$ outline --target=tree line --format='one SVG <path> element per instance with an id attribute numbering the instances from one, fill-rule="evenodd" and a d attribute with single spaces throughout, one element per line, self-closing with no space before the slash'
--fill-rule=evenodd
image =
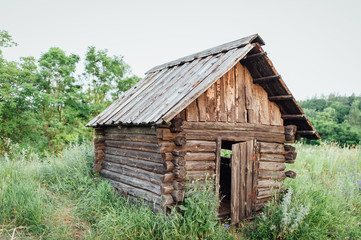
<path id="1" fill-rule="evenodd" d="M 299 102 L 302 108 L 322 138 L 323 141 L 332 142 L 336 142 L 342 145 L 355 145 L 361 143 L 361 97 L 354 94 L 350 96 L 341 96 L 334 94 L 327 95 L 329 96 L 315 97 Z M 306 141 L 313 143 L 319 143 L 319 141 Z"/>
<path id="2" fill-rule="evenodd" d="M 5 152 L 9 142 L 20 144 L 24 148 L 32 148 L 39 152 L 49 151 L 54 153 L 59 151 L 67 144 L 74 141 L 80 141 L 92 138 L 92 129 L 84 127 L 86 123 L 98 114 L 123 93 L 141 79 L 132 73 L 130 68 L 124 61 L 122 56 L 109 56 L 107 49 L 99 50 L 92 46 L 88 47 L 83 60 L 84 67 L 81 73 L 77 72 L 77 65 L 81 58 L 74 54 L 68 54 L 62 49 L 55 47 L 51 48 L 37 59 L 33 57 L 23 57 L 16 61 L 8 61 L 3 55 L 3 49 L 17 45 L 7 31 L 0 29 L 0 153 Z M 361 96 L 340 96 L 333 94 L 327 96 L 318 97 L 299 102 L 302 108 L 324 141 L 350 145 L 359 144 L 361 137 Z M 317 143 L 320 141 L 306 141 L 310 143 Z"/>
<path id="3" fill-rule="evenodd" d="M 80 74 L 76 74 L 80 57 L 75 54 L 68 54 L 62 49 L 55 47 L 51 48 L 37 59 L 33 57 L 23 57 L 16 61 L 8 61 L 3 55 L 3 49 L 10 47 L 15 47 L 17 44 L 6 30 L 0 30 L 0 151 L 4 152 L 9 142 L 17 143 L 26 148 L 30 147 L 38 151 L 49 151 L 55 153 L 71 142 L 91 137 L 92 129 L 86 128 L 85 124 L 114 100 L 141 79 L 132 74 L 130 67 L 125 63 L 122 56 L 109 56 L 108 50 L 99 50 L 92 46 L 88 47 L 84 61 L 84 69 Z"/>

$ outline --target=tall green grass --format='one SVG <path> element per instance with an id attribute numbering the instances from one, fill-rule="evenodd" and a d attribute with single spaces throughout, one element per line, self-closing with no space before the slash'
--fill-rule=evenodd
<path id="1" fill-rule="evenodd" d="M 102 180 L 91 173 L 93 154 L 92 146 L 85 144 L 74 144 L 69 146 L 58 156 L 49 156 L 39 159 L 36 154 L 22 152 L 17 148 L 8 155 L 0 159 L 0 215 L 1 223 L 0 228 L 5 236 L 17 228 L 17 233 L 21 237 L 56 239 L 191 239 L 232 239 L 231 234 L 217 220 L 217 200 L 213 191 L 214 187 L 210 182 L 204 186 L 197 184 L 195 188 L 189 189 L 189 195 L 184 206 L 180 206 L 180 211 L 172 210 L 170 214 L 166 215 L 161 212 L 155 212 L 150 208 L 140 202 L 136 203 L 131 203 L 116 192 L 108 182 Z"/>
<path id="2" fill-rule="evenodd" d="M 287 194 L 284 198 L 282 202 L 272 202 L 267 205 L 263 214 L 256 217 L 256 221 L 246 229 L 247 237 L 254 239 L 361 239 L 361 152 L 358 146 L 351 148 L 346 147 L 342 148 L 335 144 L 318 146 L 319 147 L 299 144 L 295 144 L 298 155 L 295 164 L 289 164 L 288 168 L 297 172 L 297 179 L 285 179 L 286 188 L 292 189 L 293 194 Z M 294 228 L 290 227 L 295 223 L 297 224 Z"/>

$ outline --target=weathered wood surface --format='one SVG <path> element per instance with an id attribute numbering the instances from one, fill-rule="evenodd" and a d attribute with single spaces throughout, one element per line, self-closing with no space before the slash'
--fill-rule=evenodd
<path id="1" fill-rule="evenodd" d="M 283 171 L 271 171 L 259 170 L 259 179 L 265 179 L 278 180 L 282 180 L 286 178 L 285 172 Z"/>
<path id="2" fill-rule="evenodd" d="M 295 141 L 295 137 L 297 130 L 297 126 L 293 125 L 289 125 L 284 127 L 285 129 L 285 138 L 286 142 L 290 142 L 291 143 Z"/>
<path id="3" fill-rule="evenodd" d="M 265 162 L 261 161 L 259 164 L 259 168 L 260 170 L 275 171 L 282 171 L 286 169 L 286 165 L 282 163 L 274 162 Z"/>
<path id="4" fill-rule="evenodd" d="M 158 140 L 156 136 L 155 135 L 137 134 L 130 134 L 122 133 L 124 134 L 116 133 L 109 133 L 105 135 L 105 139 L 107 140 L 126 141 L 137 142 L 154 143 L 158 143 Z"/>
<path id="5" fill-rule="evenodd" d="M 133 158 L 138 159 L 147 160 L 153 162 L 163 163 L 162 155 L 157 153 L 146 152 L 134 150 L 122 149 L 114 147 L 106 147 L 103 151 L 107 154 L 120 156 Z"/>
<path id="6" fill-rule="evenodd" d="M 151 192 L 160 196 L 161 194 L 161 188 L 159 184 L 155 184 L 145 180 L 140 179 L 126 175 L 110 171 L 106 169 L 102 169 L 100 172 L 101 175 L 106 178 L 109 179 L 131 186 L 135 189 L 142 189 L 142 190 Z"/>
<path id="7" fill-rule="evenodd" d="M 163 142 L 159 144 L 155 143 L 134 142 L 128 141 L 105 140 L 105 146 L 108 147 L 112 147 L 122 149 L 134 150 L 148 152 L 157 153 L 161 153 L 171 151 L 175 148 L 175 144 L 170 142 Z"/>
<path id="8" fill-rule="evenodd" d="M 178 146 L 184 146 L 187 142 L 185 137 L 183 136 L 177 136 L 174 141 L 175 145 Z"/>
<path id="9" fill-rule="evenodd" d="M 192 171 L 187 171 L 187 178 L 190 180 L 204 180 L 206 178 L 212 178 L 214 175 L 214 171 L 212 170 L 196 170 Z"/>
<path id="10" fill-rule="evenodd" d="M 270 125 L 276 125 L 281 126 L 283 122 L 278 106 L 269 100 L 267 92 L 260 86 L 253 83 L 253 79 L 247 68 L 240 63 L 237 63 L 234 67 L 221 77 L 205 92 L 202 94 L 186 108 L 186 121 L 193 122 L 227 122 L 231 123 L 238 122 L 244 122 Z"/>
<path id="11" fill-rule="evenodd" d="M 116 127 L 106 127 L 105 130 L 105 134 L 133 134 L 156 135 L 157 131 L 155 127 L 137 127 L 133 126 L 129 127 L 123 126 L 120 126 Z"/>
<path id="12" fill-rule="evenodd" d="M 194 153 L 188 152 L 184 157 L 186 161 L 214 161 L 215 159 L 215 153 L 210 153 L 204 152 Z"/>
<path id="13" fill-rule="evenodd" d="M 174 189 L 178 190 L 182 190 L 186 189 L 186 183 L 183 181 L 173 181 L 173 184 L 172 182 Z"/>
<path id="14" fill-rule="evenodd" d="M 279 182 L 278 181 L 270 180 L 259 180 L 257 186 L 259 189 L 264 188 L 278 188 L 283 184 Z"/>
<path id="15" fill-rule="evenodd" d="M 171 195 L 173 198 L 175 202 L 180 202 L 184 200 L 185 195 L 185 191 L 183 190 L 174 190 L 171 194 Z"/>
<path id="16" fill-rule="evenodd" d="M 192 140 L 188 140 L 186 144 L 181 149 L 187 152 L 215 152 L 216 150 L 216 142 L 214 141 L 208 141 Z"/>
<path id="17" fill-rule="evenodd" d="M 164 178 L 164 174 L 161 174 L 144 170 L 137 168 L 132 167 L 125 165 L 105 161 L 103 164 L 103 169 L 104 169 L 124 175 L 141 179 L 148 181 L 153 183 L 160 184 L 163 182 Z"/>
<path id="18" fill-rule="evenodd" d="M 104 157 L 105 161 L 117 163 L 125 165 L 142 169 L 158 173 L 163 173 L 167 171 L 167 170 L 164 165 L 165 164 L 138 159 L 130 157 L 126 157 L 108 154 L 105 154 Z"/>
<path id="19" fill-rule="evenodd" d="M 215 168 L 215 161 L 186 161 L 185 166 L 187 170 L 187 171 L 196 170 L 214 170 Z"/>
<path id="20" fill-rule="evenodd" d="M 166 184 L 161 184 L 161 191 L 162 195 L 169 194 L 174 191 L 174 188 L 172 184 L 170 183 Z"/>
<path id="21" fill-rule="evenodd" d="M 240 185 L 244 184 L 241 180 L 241 163 L 243 159 L 243 161 L 246 159 L 241 157 L 241 154 L 246 152 L 246 146 L 243 142 L 239 144 L 233 144 L 232 147 L 232 160 L 231 183 L 231 219 L 232 223 L 237 223 L 241 220 L 240 219 L 244 217 L 242 213 L 241 208 L 244 204 L 243 200 L 241 196 L 241 189 Z"/>

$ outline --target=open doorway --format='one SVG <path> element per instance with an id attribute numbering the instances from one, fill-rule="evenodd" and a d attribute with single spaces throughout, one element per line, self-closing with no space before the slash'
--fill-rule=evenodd
<path id="1" fill-rule="evenodd" d="M 226 141 L 222 141 L 221 147 L 221 151 L 220 174 L 220 185 L 219 194 L 221 201 L 221 203 L 219 209 L 219 217 L 226 219 L 230 218 L 231 214 L 231 167 L 232 149 L 232 145 L 237 142 Z"/>

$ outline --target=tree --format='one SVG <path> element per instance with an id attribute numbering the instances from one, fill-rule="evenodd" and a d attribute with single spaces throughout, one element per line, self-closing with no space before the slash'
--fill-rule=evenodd
<path id="1" fill-rule="evenodd" d="M 42 55 L 38 61 L 40 69 L 36 85 L 37 92 L 35 100 L 39 113 L 39 129 L 47 139 L 49 151 L 57 152 L 57 145 L 59 145 L 66 140 L 70 130 L 66 128 L 68 119 L 64 119 L 64 110 L 69 102 L 73 102 L 76 97 L 77 93 L 81 89 L 80 86 L 75 84 L 74 74 L 79 58 L 77 55 L 71 54 L 68 57 L 65 52 L 58 48 L 50 48 L 50 50 Z"/>
<path id="2" fill-rule="evenodd" d="M 110 57 L 107 50 L 96 50 L 95 46 L 90 46 L 87 51 L 85 61 L 85 70 L 83 77 L 88 84 L 88 95 L 90 103 L 97 105 L 103 105 L 112 96 L 114 99 L 127 90 L 140 80 L 139 78 L 131 74 L 130 68 L 123 60 L 123 56 L 116 56 Z"/>

